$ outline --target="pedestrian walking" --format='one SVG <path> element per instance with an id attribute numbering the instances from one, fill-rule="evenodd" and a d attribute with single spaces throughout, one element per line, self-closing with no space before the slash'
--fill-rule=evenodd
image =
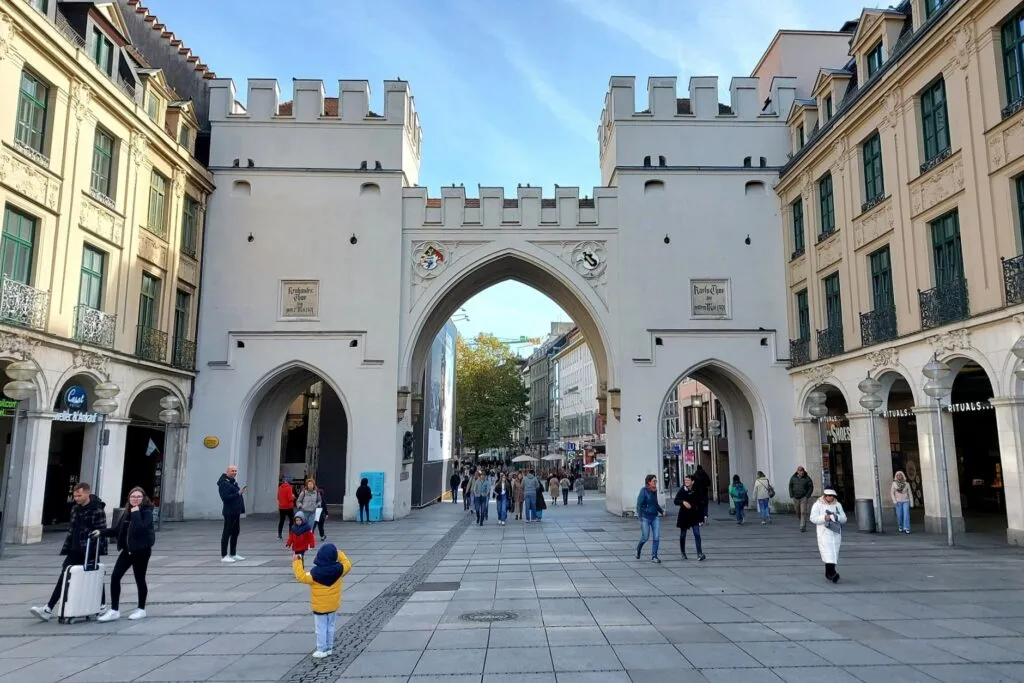
<path id="1" fill-rule="evenodd" d="M 903 471 L 897 471 L 894 476 L 890 491 L 892 501 L 894 505 L 897 521 L 898 531 L 902 533 L 910 534 L 910 510 L 914 504 L 912 492 L 909 484 Z"/>
<path id="2" fill-rule="evenodd" d="M 571 483 L 568 477 L 564 473 L 559 482 L 562 495 L 563 506 L 568 506 L 568 499 Z"/>
<path id="3" fill-rule="evenodd" d="M 584 480 L 582 476 L 578 476 L 574 482 L 574 490 L 577 496 L 578 505 L 582 505 L 583 501 L 585 488 L 585 484 Z"/>
<path id="4" fill-rule="evenodd" d="M 838 501 L 836 492 L 832 489 L 825 489 L 821 497 L 813 505 L 809 515 L 811 523 L 816 525 L 818 546 L 821 559 L 825 566 L 825 578 L 837 584 L 840 578 L 836 570 L 842 535 L 842 527 L 848 520 L 842 506 Z"/>
<path id="5" fill-rule="evenodd" d="M 300 511 L 296 512 L 291 526 L 289 530 L 289 535 L 284 547 L 292 549 L 293 553 L 303 557 L 306 551 L 315 547 L 315 539 L 313 534 L 313 530 L 308 521 L 304 512 Z"/>
<path id="6" fill-rule="evenodd" d="M 658 500 L 657 476 L 649 473 L 645 478 L 645 484 L 639 493 L 636 504 L 636 514 L 641 522 L 641 537 L 636 547 L 635 558 L 640 559 L 643 546 L 650 537 L 652 541 L 652 562 L 661 563 L 658 554 L 660 542 L 660 517 L 665 513 Z"/>
<path id="7" fill-rule="evenodd" d="M 538 481 L 538 485 L 536 491 L 536 500 L 535 519 L 539 522 L 543 520 L 544 511 L 547 509 L 547 505 L 544 494 L 544 484 Z"/>
<path id="8" fill-rule="evenodd" d="M 326 541 L 325 526 L 325 522 L 329 515 L 326 499 L 325 491 L 323 487 L 317 486 L 317 490 L 320 496 L 322 503 L 319 514 L 319 518 L 315 520 L 312 526 L 318 530 L 321 542 Z"/>
<path id="9" fill-rule="evenodd" d="M 790 479 L 789 484 L 789 494 L 794 503 L 798 519 L 800 531 L 806 533 L 806 528 L 810 506 L 810 501 L 814 488 L 813 480 L 809 476 L 803 466 L 798 466 L 794 474 Z"/>
<path id="10" fill-rule="evenodd" d="M 738 474 L 732 477 L 732 483 L 729 488 L 729 495 L 735 509 L 735 516 L 738 524 L 743 525 L 745 509 L 749 503 L 749 498 L 748 493 Z"/>
<path id="11" fill-rule="evenodd" d="M 295 508 L 305 514 L 305 519 L 312 523 L 318 522 L 323 510 L 323 499 L 321 494 L 316 485 L 315 479 L 310 477 L 306 479 L 304 487 L 295 500 Z"/>
<path id="12" fill-rule="evenodd" d="M 369 504 L 373 497 L 373 493 L 368 484 L 368 478 L 363 477 L 356 491 L 356 497 L 359 509 L 358 518 L 360 523 L 364 523 L 364 514 L 365 516 L 365 523 L 370 523 Z"/>
<path id="13" fill-rule="evenodd" d="M 222 501 L 222 515 L 224 521 L 221 540 L 221 562 L 228 563 L 243 561 L 245 558 L 237 554 L 237 544 L 240 533 L 240 523 L 241 515 L 245 513 L 244 495 L 248 487 L 239 487 L 237 481 L 238 467 L 232 464 L 227 467 L 225 473 L 220 476 L 217 483 L 219 495 Z"/>
<path id="14" fill-rule="evenodd" d="M 283 530 L 286 524 L 289 524 L 293 516 L 295 507 L 295 493 L 293 485 L 288 477 L 282 477 L 277 492 L 277 502 L 279 514 L 278 527 L 278 538 L 282 539 Z"/>
<path id="15" fill-rule="evenodd" d="M 482 526 L 485 520 L 485 515 L 489 503 L 491 491 L 491 485 L 489 480 L 481 469 L 477 474 L 477 478 L 473 486 L 473 493 L 477 524 Z"/>
<path id="16" fill-rule="evenodd" d="M 552 505 L 557 505 L 558 498 L 560 487 L 560 481 L 557 475 L 552 474 L 548 482 L 548 488 L 552 501 Z"/>
<path id="17" fill-rule="evenodd" d="M 342 579 L 351 569 L 352 565 L 344 553 L 337 549 L 335 545 L 328 543 L 321 547 L 314 560 L 314 566 L 309 572 L 305 571 L 302 557 L 298 554 L 293 555 L 292 567 L 295 579 L 311 587 L 311 606 L 315 619 L 316 649 L 311 655 L 318 659 L 332 655 L 337 612 L 340 608 L 342 599 Z"/>
<path id="18" fill-rule="evenodd" d="M 60 598 L 66 571 L 68 567 L 87 564 L 86 546 L 92 533 L 97 530 L 102 531 L 107 528 L 104 502 L 92 493 L 90 485 L 84 482 L 79 482 L 73 486 L 72 496 L 74 503 L 71 508 L 70 523 L 60 553 L 64 558 L 60 574 L 47 605 L 30 607 L 30 611 L 41 620 L 48 621 L 52 616 L 52 612 Z M 107 544 L 105 538 L 98 538 L 98 553 L 103 556 L 107 551 Z M 105 603 L 105 588 L 100 602 Z"/>
<path id="19" fill-rule="evenodd" d="M 527 523 L 533 522 L 537 518 L 537 504 L 539 495 L 543 503 L 543 497 L 542 493 L 538 493 L 541 489 L 540 480 L 536 477 L 534 469 L 531 468 L 522 483 L 524 499 L 524 516 Z"/>
<path id="20" fill-rule="evenodd" d="M 91 531 L 94 538 L 115 538 L 118 555 L 111 574 L 111 601 L 109 610 L 98 617 L 97 621 L 104 622 L 114 621 L 120 618 L 119 605 L 122 579 L 128 569 L 132 569 L 137 589 L 138 598 L 136 610 L 128 616 L 128 620 L 138 620 L 146 617 L 146 604 L 148 593 L 146 575 L 152 549 L 156 541 L 152 504 L 141 487 L 135 487 L 129 493 L 124 509 L 115 525 L 107 529 Z"/>
<path id="21" fill-rule="evenodd" d="M 470 485 L 470 478 L 468 472 L 464 471 L 462 475 L 461 486 L 463 497 L 464 510 L 468 511 L 470 508 L 470 497 L 469 493 Z"/>
<path id="22" fill-rule="evenodd" d="M 449 480 L 452 503 L 457 505 L 458 497 L 458 491 L 461 478 L 457 472 L 453 472 Z"/>
<path id="23" fill-rule="evenodd" d="M 515 520 L 522 520 L 524 496 L 523 481 L 523 477 L 521 473 L 515 473 L 512 478 L 512 483 L 511 487 L 512 493 L 512 502 L 515 513 Z"/>
<path id="24" fill-rule="evenodd" d="M 754 498 L 757 503 L 759 513 L 762 526 L 771 523 L 770 504 L 770 500 L 775 496 L 775 491 L 766 475 L 762 471 L 758 471 L 754 484 L 753 490 Z"/>
<path id="25" fill-rule="evenodd" d="M 704 469 L 702 465 L 698 464 L 692 477 L 694 491 L 702 498 L 702 506 L 701 511 L 702 523 L 707 523 L 709 520 L 709 503 L 711 494 L 712 482 L 710 477 Z"/>
<path id="26" fill-rule="evenodd" d="M 688 475 L 684 477 L 683 484 L 675 496 L 674 503 L 680 507 L 677 519 L 677 526 L 680 530 L 680 549 L 683 560 L 687 559 L 686 550 L 686 539 L 688 530 L 692 529 L 698 561 L 702 561 L 706 559 L 702 551 L 702 542 L 700 528 L 703 517 L 703 495 L 695 488 L 696 484 L 694 476 Z"/>
<path id="27" fill-rule="evenodd" d="M 498 518 L 498 523 L 501 527 L 506 525 L 508 510 L 511 492 L 508 480 L 506 474 L 502 471 L 494 488 L 494 496 L 496 503 Z"/>

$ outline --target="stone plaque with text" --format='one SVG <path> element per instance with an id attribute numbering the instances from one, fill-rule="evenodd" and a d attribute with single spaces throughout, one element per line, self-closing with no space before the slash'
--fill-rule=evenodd
<path id="1" fill-rule="evenodd" d="M 280 317 L 284 319 L 316 319 L 319 315 L 319 280 L 304 280 L 302 281 L 282 281 Z"/>
<path id="2" fill-rule="evenodd" d="M 691 311 L 691 317 L 695 319 L 726 319 L 731 318 L 730 281 L 726 279 L 696 279 L 690 281 Z"/>

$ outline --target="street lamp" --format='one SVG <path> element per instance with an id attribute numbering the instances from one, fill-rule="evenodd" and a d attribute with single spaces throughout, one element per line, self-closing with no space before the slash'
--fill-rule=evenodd
<path id="1" fill-rule="evenodd" d="M 1024 336 L 1021 336 L 1016 342 L 1011 349 L 1011 351 L 1016 358 L 1024 362 Z M 1015 370 L 1015 376 L 1024 382 L 1024 364 L 1023 364 Z"/>
<path id="2" fill-rule="evenodd" d="M 822 425 L 821 421 L 828 413 L 828 409 L 826 404 L 827 398 L 826 394 L 819 389 L 816 389 L 807 396 L 808 408 L 808 413 L 814 418 L 818 425 L 818 437 L 819 441 L 817 445 L 818 453 L 817 457 L 820 463 L 822 459 L 821 453 L 823 450 L 824 436 L 822 432 Z M 831 482 L 826 480 L 823 467 L 822 476 L 822 485 L 827 488 Z"/>
<path id="3" fill-rule="evenodd" d="M 869 374 L 858 384 L 858 388 L 862 393 L 859 404 L 869 412 L 869 437 L 871 444 L 871 451 L 874 479 L 873 504 L 875 519 L 875 531 L 879 534 L 883 533 L 883 524 L 881 514 L 881 497 L 877 450 L 877 444 L 875 434 L 875 411 L 882 405 L 882 398 L 878 395 L 883 386 Z"/>
<path id="4" fill-rule="evenodd" d="M 721 422 L 717 419 L 712 418 L 708 423 L 709 433 L 711 440 L 711 464 L 712 470 L 711 474 L 713 493 L 713 501 L 719 503 L 717 461 L 718 455 L 718 447 L 717 440 L 721 433 Z"/>
<path id="5" fill-rule="evenodd" d="M 693 465 L 694 471 L 696 465 L 699 449 L 699 444 L 702 434 L 701 427 L 695 426 L 690 429 L 690 437 L 692 444 L 694 461 Z"/>
<path id="6" fill-rule="evenodd" d="M 12 379 L 3 388 L 3 392 L 7 397 L 15 402 L 11 440 L 11 446 L 6 465 L 6 471 L 0 484 L 0 499 L 3 505 L 0 515 L 0 557 L 2 557 L 5 541 L 5 531 L 8 521 L 8 494 L 13 471 L 14 460 L 17 455 L 17 440 L 20 417 L 20 403 L 35 396 L 36 392 L 36 386 L 32 380 L 38 374 L 39 370 L 31 360 L 12 361 L 6 369 L 6 375 Z"/>
<path id="7" fill-rule="evenodd" d="M 922 373 L 927 379 L 923 389 L 926 394 L 936 400 L 938 405 L 939 431 L 939 453 L 946 505 L 947 545 L 954 546 L 953 521 L 949 483 L 949 476 L 945 450 L 944 431 L 944 421 L 942 411 L 942 400 L 951 394 L 951 384 L 947 382 L 952 370 L 946 363 L 940 361 L 934 356 L 923 368 Z"/>
<path id="8" fill-rule="evenodd" d="M 175 424 L 179 421 L 181 416 L 179 410 L 180 402 L 177 397 L 170 395 L 166 395 L 160 399 L 159 403 L 162 409 L 158 416 L 160 420 L 166 424 L 168 428 Z M 156 525 L 157 530 L 160 530 L 162 516 L 163 488 L 163 473 L 166 463 L 161 460 L 159 481 L 160 491 L 160 495 L 158 499 Z"/>
<path id="9" fill-rule="evenodd" d="M 106 444 L 105 433 L 105 424 L 106 416 L 117 410 L 118 404 L 115 398 L 120 393 L 120 388 L 117 384 L 108 381 L 97 384 L 93 391 L 98 398 L 93 402 L 92 407 L 93 412 L 100 415 L 100 421 L 97 436 L 97 445 L 96 458 L 93 475 L 93 491 L 99 497 L 100 479 L 102 475 L 102 465 L 103 451 Z"/>

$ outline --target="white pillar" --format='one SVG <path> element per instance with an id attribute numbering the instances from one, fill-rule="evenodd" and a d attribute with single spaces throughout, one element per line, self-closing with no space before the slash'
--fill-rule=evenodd
<path id="1" fill-rule="evenodd" d="M 1007 542 L 1012 545 L 1024 545 L 1024 396 L 994 398 L 989 401 L 995 408 L 999 442 L 1003 489 L 1006 505 L 1007 527 Z"/>
<path id="2" fill-rule="evenodd" d="M 941 418 L 937 405 L 913 407 L 913 411 L 917 417 L 917 429 L 922 483 L 925 511 L 925 529 L 930 533 L 946 533 L 946 495 L 943 483 L 939 450 L 939 429 L 941 424 L 944 436 L 945 456 L 948 475 L 949 497 L 952 513 L 954 532 L 963 532 L 964 528 L 960 495 L 958 470 L 956 458 L 956 447 L 952 416 L 948 411 L 942 411 Z"/>
<path id="3" fill-rule="evenodd" d="M 36 543 L 42 540 L 42 517 L 52 423 L 52 413 L 30 412 L 22 424 L 18 437 L 20 454 L 16 454 L 8 504 L 14 512 L 14 524 L 10 538 L 13 543 Z"/>
<path id="4" fill-rule="evenodd" d="M 176 424 L 169 424 L 165 430 L 163 459 L 161 464 L 160 491 L 161 520 L 179 520 L 183 519 L 184 478 L 186 466 L 188 435 L 188 425 Z"/>
<path id="5" fill-rule="evenodd" d="M 874 499 L 874 467 L 872 457 L 871 433 L 868 412 L 848 413 L 851 435 L 851 445 L 854 475 L 855 498 Z M 884 522 L 894 516 L 894 507 L 889 496 L 893 475 L 888 420 L 879 418 L 876 412 L 874 419 L 874 451 L 877 455 L 879 482 L 879 490 L 881 498 L 881 512 Z"/>
<path id="6" fill-rule="evenodd" d="M 109 524 L 111 522 L 113 511 L 122 505 L 121 492 L 124 468 L 127 429 L 129 420 L 122 418 L 111 418 L 107 417 L 104 427 L 109 433 L 109 441 L 102 449 L 102 455 L 100 475 L 98 482 L 92 482 L 93 493 L 105 501 Z M 83 472 L 84 476 L 92 477 L 92 472 L 87 473 Z"/>

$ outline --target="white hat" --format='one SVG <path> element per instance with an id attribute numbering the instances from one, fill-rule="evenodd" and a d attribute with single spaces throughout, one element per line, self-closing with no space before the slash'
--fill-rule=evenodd
<path id="1" fill-rule="evenodd" d="M 834 489 L 828 488 L 823 491 L 822 495 L 824 496 L 828 496 L 837 497 L 837 493 Z"/>

